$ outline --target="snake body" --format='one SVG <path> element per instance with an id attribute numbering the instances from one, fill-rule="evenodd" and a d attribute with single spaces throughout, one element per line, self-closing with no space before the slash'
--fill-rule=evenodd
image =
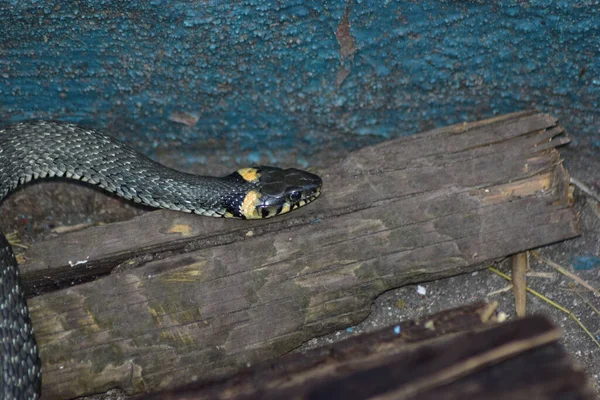
<path id="1" fill-rule="evenodd" d="M 149 206 L 218 217 L 249 219 L 266 218 L 285 213 L 311 202 L 320 194 L 322 182 L 318 176 L 302 170 L 267 167 L 244 168 L 224 177 L 197 176 L 168 168 L 150 159 L 112 137 L 101 132 L 62 122 L 36 121 L 13 124 L 0 130 L 0 202 L 13 190 L 20 185 L 35 179 L 50 177 L 64 177 L 87 182 L 123 198 Z M 41 384 L 41 367 L 38 351 L 15 256 L 5 236 L 0 231 L 0 394 L 3 399 L 39 399 Z"/>

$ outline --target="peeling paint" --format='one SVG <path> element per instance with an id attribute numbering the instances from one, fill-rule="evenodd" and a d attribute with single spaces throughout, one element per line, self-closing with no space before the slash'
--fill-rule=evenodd
<path id="1" fill-rule="evenodd" d="M 348 150 L 387 139 L 441 126 L 534 107 L 557 116 L 571 135 L 599 140 L 600 124 L 600 10 L 595 1 L 464 2 L 427 0 L 420 2 L 353 2 L 337 1 L 229 2 L 142 1 L 118 2 L 92 1 L 69 4 L 11 0 L 0 3 L 0 37 L 4 38 L 0 63 L 0 121 L 9 122 L 32 118 L 62 119 L 105 129 L 150 154 L 158 146 L 177 144 L 189 163 L 206 162 L 215 147 L 193 150 L 185 145 L 211 142 L 233 155 L 244 154 L 240 161 L 256 162 L 275 158 L 275 162 L 311 160 L 316 152 Z"/>

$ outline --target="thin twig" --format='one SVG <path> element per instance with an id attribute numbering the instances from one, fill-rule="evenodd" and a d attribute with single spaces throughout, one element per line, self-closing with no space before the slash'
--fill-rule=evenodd
<path id="1" fill-rule="evenodd" d="M 551 260 L 542 257 L 537 251 L 533 250 L 529 252 L 538 260 L 554 268 L 561 273 L 575 281 L 577 283 L 583 286 L 594 293 L 596 296 L 600 296 L 600 292 L 595 288 L 585 281 L 578 276 L 565 269 L 565 268 Z"/>
<path id="2" fill-rule="evenodd" d="M 574 177 L 570 177 L 570 183 L 574 185 L 589 196 L 593 198 L 597 201 L 600 202 L 600 194 L 599 194 L 595 192 L 588 186 Z"/>
<path id="3" fill-rule="evenodd" d="M 522 252 L 511 256 L 512 273 L 513 293 L 515 300 L 515 306 L 517 315 L 521 317 L 526 314 L 526 275 L 528 260 L 528 256 L 526 252 Z"/>
<path id="4" fill-rule="evenodd" d="M 71 232 L 84 229 L 93 225 L 95 224 L 91 222 L 89 223 L 82 223 L 74 225 L 65 225 L 56 227 L 50 230 L 54 233 L 57 233 L 62 234 Z"/>
<path id="5" fill-rule="evenodd" d="M 600 343 L 582 322 L 569 310 L 565 308 L 559 304 L 549 299 L 540 293 L 528 287 L 525 289 L 530 293 L 545 301 L 561 311 L 565 313 L 575 321 L 584 331 L 600 349 Z M 488 267 L 488 269 L 507 280 L 509 281 L 513 280 L 509 276 L 492 267 Z"/>
<path id="6" fill-rule="evenodd" d="M 548 279 L 553 279 L 557 276 L 555 273 L 549 272 L 543 272 L 531 271 L 526 274 L 527 277 L 532 277 Z"/>
<path id="7" fill-rule="evenodd" d="M 509 291 L 513 289 L 513 285 L 512 283 L 504 287 L 491 292 L 487 293 L 486 297 L 490 297 Z"/>
<path id="8" fill-rule="evenodd" d="M 574 292 L 580 297 L 582 301 L 588 305 L 596 314 L 600 315 L 600 311 L 586 299 L 578 292 L 576 291 Z"/>

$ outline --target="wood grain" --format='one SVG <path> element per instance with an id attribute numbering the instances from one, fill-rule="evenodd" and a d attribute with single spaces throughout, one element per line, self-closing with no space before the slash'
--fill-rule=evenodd
<path id="1" fill-rule="evenodd" d="M 47 398 L 73 397 L 120 387 L 132 394 L 177 386 L 288 352 L 306 340 L 358 322 L 369 313 L 372 300 L 386 290 L 409 283 L 439 278 L 479 269 L 502 257 L 578 235 L 577 220 L 567 201 L 568 178 L 555 147 L 566 142 L 556 120 L 548 115 L 526 112 L 445 128 L 363 149 L 319 172 L 324 180 L 324 193 L 317 202 L 287 216 L 266 221 L 240 221 L 211 219 L 163 211 L 154 212 L 126 222 L 90 228 L 37 244 L 26 252 L 23 275 L 30 293 L 64 289 L 32 298 L 29 302 L 44 365 L 44 391 Z M 116 266 L 120 272 L 64 290 L 69 284 L 107 274 Z"/>
<path id="2" fill-rule="evenodd" d="M 544 317 L 534 316 L 502 324 L 484 323 L 481 318 L 482 307 L 465 308 L 449 310 L 414 321 L 405 321 L 372 333 L 352 337 L 340 342 L 304 353 L 291 354 L 244 369 L 238 373 L 143 397 L 148 400 L 253 399 L 443 399 L 470 399 L 509 398 L 562 399 L 566 398 L 595 399 L 594 393 L 583 372 L 574 366 L 567 353 L 557 342 L 561 335 L 560 330 Z"/>

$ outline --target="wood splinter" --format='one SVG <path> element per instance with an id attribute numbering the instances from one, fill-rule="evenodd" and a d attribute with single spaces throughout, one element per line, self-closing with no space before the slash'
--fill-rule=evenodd
<path id="1" fill-rule="evenodd" d="M 528 257 L 527 252 L 522 252 L 511 256 L 513 294 L 515 298 L 515 304 L 516 312 L 519 317 L 525 316 L 526 312 L 526 272 L 528 264 Z"/>

